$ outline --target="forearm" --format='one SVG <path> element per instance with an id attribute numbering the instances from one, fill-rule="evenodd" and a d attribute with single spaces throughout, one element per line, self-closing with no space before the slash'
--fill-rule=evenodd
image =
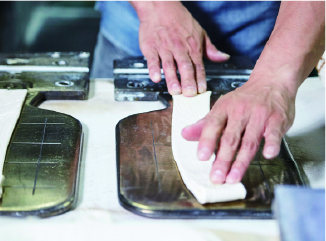
<path id="1" fill-rule="evenodd" d="M 173 17 L 173 15 L 169 14 L 173 8 L 178 7 L 183 7 L 183 5 L 178 1 L 164 2 L 166 1 L 129 1 L 129 2 L 133 7 L 136 11 L 140 21 L 147 21 L 147 16 L 149 16 L 153 11 L 157 11 L 157 9 L 160 13 L 164 13 L 165 19 L 165 21 L 172 20 L 165 15 L 167 14 L 172 16 L 169 17 Z"/>
<path id="2" fill-rule="evenodd" d="M 275 84 L 282 84 L 295 95 L 296 92 L 301 83 L 305 80 L 325 50 L 325 2 L 316 2 L 304 1 L 302 2 L 282 2 L 274 29 L 257 63 L 253 74 L 259 76 L 264 76 L 264 73 L 269 72 L 278 78 L 271 80 Z"/>

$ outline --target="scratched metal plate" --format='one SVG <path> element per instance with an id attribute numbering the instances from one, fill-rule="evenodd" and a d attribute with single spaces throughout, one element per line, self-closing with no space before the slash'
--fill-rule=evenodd
<path id="1" fill-rule="evenodd" d="M 163 110 L 129 116 L 118 123 L 116 129 L 117 153 L 118 185 L 118 193 L 120 204 L 127 209 L 139 215 L 156 218 L 272 218 L 271 205 L 274 195 L 274 186 L 280 184 L 305 185 L 303 171 L 296 163 L 289 151 L 285 142 L 282 143 L 282 148 L 279 156 L 272 160 L 265 160 L 260 149 L 252 162 L 242 181 L 247 191 L 247 197 L 243 200 L 203 205 L 197 202 L 195 198 L 183 183 L 172 155 L 171 140 L 172 102 L 169 101 L 170 106 Z M 217 96 L 212 98 L 212 105 Z"/>
<path id="2" fill-rule="evenodd" d="M 17 126 L 13 134 L 6 156 L 3 172 L 5 179 L 3 183 L 3 195 L 0 201 L 0 215 L 22 216 L 31 215 L 35 215 L 43 217 L 55 215 L 66 211 L 74 207 L 76 201 L 79 167 L 81 153 L 82 135 L 82 127 L 79 121 L 72 117 L 60 113 L 40 109 L 27 105 L 24 108 Z"/>
<path id="3" fill-rule="evenodd" d="M 36 108 L 41 102 L 48 100 L 58 100 L 69 99 L 78 100 L 87 98 L 89 83 L 87 66 L 89 53 L 53 53 L 0 55 L 0 89 L 27 89 L 28 93 L 20 116 L 8 147 L 3 172 L 5 179 L 3 183 L 3 195 L 0 201 L 0 215 L 21 216 L 34 215 L 44 217 L 56 215 L 68 211 L 75 206 L 77 199 L 77 191 L 79 176 L 79 168 L 81 159 L 83 135 L 81 122 L 71 116 L 56 112 Z M 60 68 L 54 68 L 58 64 Z"/>

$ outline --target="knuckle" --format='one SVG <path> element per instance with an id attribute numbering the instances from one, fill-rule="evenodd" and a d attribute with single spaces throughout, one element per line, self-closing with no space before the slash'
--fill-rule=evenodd
<path id="1" fill-rule="evenodd" d="M 155 69 L 159 69 L 160 67 L 160 63 L 158 62 L 149 62 L 147 65 L 148 69 L 155 70 Z"/>
<path id="2" fill-rule="evenodd" d="M 282 130 L 276 129 L 272 129 L 269 134 L 269 136 L 277 139 L 281 139 L 283 136 L 282 132 L 280 131 Z"/>
<path id="3" fill-rule="evenodd" d="M 181 81 L 182 88 L 186 88 L 190 86 L 192 87 L 196 87 L 196 84 L 193 78 L 183 78 Z"/>
<path id="4" fill-rule="evenodd" d="M 181 51 L 185 50 L 185 46 L 182 40 L 178 38 L 173 38 L 171 41 L 172 44 L 174 48 L 180 51 Z"/>
<path id="5" fill-rule="evenodd" d="M 176 70 L 176 69 L 175 65 L 173 61 L 167 61 L 163 62 L 163 69 L 168 70 Z"/>
<path id="6" fill-rule="evenodd" d="M 237 149 L 240 138 L 238 135 L 229 133 L 224 133 L 221 139 L 221 145 L 224 146 L 229 146 L 230 148 L 234 150 Z"/>
<path id="7" fill-rule="evenodd" d="M 185 70 L 189 70 L 187 71 L 191 70 L 189 71 L 193 70 L 193 65 L 190 61 L 184 60 L 180 62 L 179 67 L 180 69 Z"/>
<path id="8" fill-rule="evenodd" d="M 214 136 L 207 136 L 201 139 L 200 140 L 200 145 L 198 145 L 198 149 L 200 149 L 204 147 L 206 148 L 204 149 L 210 149 L 213 153 L 214 149 L 214 148 L 216 144 Z"/>
<path id="9" fill-rule="evenodd" d="M 159 67 L 155 65 L 151 65 L 147 67 L 149 68 L 148 69 L 150 74 L 155 74 L 153 73 L 159 72 L 160 73 L 161 72 Z"/>
<path id="10" fill-rule="evenodd" d="M 172 85 L 176 83 L 178 84 L 179 82 L 177 78 L 174 74 L 167 74 L 166 78 L 166 82 L 168 86 L 169 91 L 170 90 L 172 89 Z"/>
<path id="11" fill-rule="evenodd" d="M 201 58 L 203 51 L 200 45 L 196 43 L 195 46 L 192 46 L 190 51 L 191 53 L 192 54 L 198 58 Z"/>
<path id="12" fill-rule="evenodd" d="M 224 124 L 226 119 L 225 114 L 225 110 L 224 110 L 219 106 L 215 104 L 212 109 L 206 116 L 207 121 L 209 121 L 209 119 L 215 119 L 222 123 L 223 122 Z"/>
<path id="13" fill-rule="evenodd" d="M 213 112 L 212 111 L 209 113 L 213 113 L 213 115 L 216 115 L 218 117 L 216 113 L 214 112 L 219 113 L 220 111 L 221 110 L 226 110 L 227 112 L 228 108 L 227 108 L 229 104 L 228 102 L 229 101 L 222 97 L 225 97 L 223 96 L 219 98 L 215 103 L 212 108 Z"/>
<path id="14" fill-rule="evenodd" d="M 153 40 L 153 39 L 149 39 L 145 41 L 144 44 L 143 46 L 142 44 L 142 48 L 145 49 L 143 50 L 147 52 L 152 50 L 155 46 L 156 45 L 156 41 Z"/>
<path id="15" fill-rule="evenodd" d="M 241 148 L 247 151 L 254 152 L 256 152 L 258 149 L 259 144 L 258 141 L 253 140 L 245 138 L 242 140 L 241 147 Z"/>
<path id="16" fill-rule="evenodd" d="M 280 112 L 282 113 L 278 113 L 277 117 L 279 121 L 280 119 L 280 122 L 284 123 L 287 122 L 288 118 L 288 117 L 285 112 Z"/>
<path id="17" fill-rule="evenodd" d="M 166 71 L 165 74 L 165 78 L 167 85 L 170 85 L 170 83 L 172 88 L 172 84 L 176 83 L 179 84 L 179 82 L 177 78 L 176 73 L 172 71 Z"/>
<path id="18" fill-rule="evenodd" d="M 191 48 L 191 53 L 196 54 L 202 53 L 202 46 L 198 40 L 199 39 L 194 37 L 196 36 L 191 36 L 187 38 L 187 42 L 188 42 Z"/>
<path id="19" fill-rule="evenodd" d="M 171 49 L 171 45 L 173 46 L 169 38 L 163 38 L 160 42 L 158 46 L 159 46 L 160 49 Z"/>
<path id="20" fill-rule="evenodd" d="M 280 133 L 285 132 L 286 129 L 290 122 L 288 119 L 288 116 L 284 113 L 275 113 L 271 118 L 271 123 L 273 123 L 273 129 L 278 129 L 278 130 Z"/>
<path id="21" fill-rule="evenodd" d="M 246 170 L 249 166 L 250 162 L 251 161 L 243 160 L 239 160 L 235 162 L 233 166 L 233 168 L 236 168 L 241 170 L 242 169 Z"/>
<path id="22" fill-rule="evenodd" d="M 147 57 L 146 56 L 147 62 L 147 63 L 152 64 L 159 64 L 159 60 L 158 56 L 151 55 Z"/>
<path id="23" fill-rule="evenodd" d="M 206 125 L 208 128 L 217 127 L 221 127 L 222 125 L 222 121 L 218 118 L 211 116 L 209 117 L 207 117 L 206 121 Z"/>
<path id="24" fill-rule="evenodd" d="M 202 64 L 194 64 L 197 71 L 198 71 L 204 72 L 205 68 L 204 70 L 204 65 Z"/>
<path id="25" fill-rule="evenodd" d="M 234 114 L 239 117 L 242 117 L 246 112 L 246 105 L 243 103 L 239 103 L 234 110 Z"/>
<path id="26" fill-rule="evenodd" d="M 261 104 L 257 106 L 256 107 L 256 113 L 260 116 L 265 117 L 267 116 L 269 111 L 269 107 L 265 104 Z"/>

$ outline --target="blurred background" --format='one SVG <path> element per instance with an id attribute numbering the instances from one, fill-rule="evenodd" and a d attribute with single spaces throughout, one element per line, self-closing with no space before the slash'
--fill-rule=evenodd
<path id="1" fill-rule="evenodd" d="M 96 43 L 100 20 L 100 13 L 94 10 L 95 1 L 72 2 L 60 1 L 45 2 L 39 1 L 21 1 L 8 2 L 0 1 L 0 53 L 35 52 L 72 51 L 84 51 L 89 52 L 93 55 L 94 48 Z"/>
<path id="2" fill-rule="evenodd" d="M 93 54 L 99 29 L 100 20 L 101 14 L 94 10 L 95 1 L 4 1 L 0 1 L 0 53 L 48 52 L 59 52 L 82 51 L 91 52 L 90 67 L 93 59 Z M 314 70 L 309 76 L 316 76 L 318 71 Z"/>

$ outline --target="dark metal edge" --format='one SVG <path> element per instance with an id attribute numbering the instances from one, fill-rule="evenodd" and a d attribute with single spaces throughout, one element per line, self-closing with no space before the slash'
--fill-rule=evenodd
<path id="1" fill-rule="evenodd" d="M 308 178 L 305 175 L 305 173 L 303 169 L 301 168 L 300 167 L 294 158 L 292 153 L 291 152 L 288 144 L 285 138 L 285 137 L 282 138 L 281 147 L 282 148 L 284 148 L 287 156 L 293 163 L 300 179 L 302 187 L 303 186 L 309 187 L 310 186 Z"/>

